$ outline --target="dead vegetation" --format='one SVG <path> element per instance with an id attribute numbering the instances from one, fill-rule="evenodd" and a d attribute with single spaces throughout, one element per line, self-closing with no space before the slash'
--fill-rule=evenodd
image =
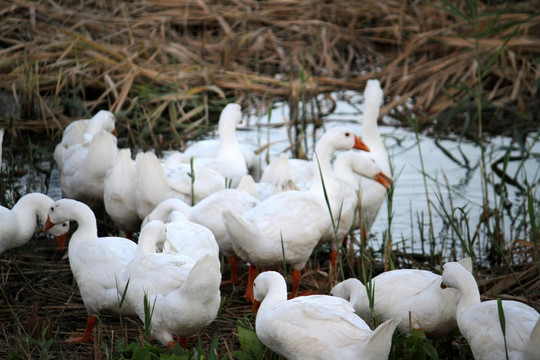
<path id="1" fill-rule="evenodd" d="M 293 103 L 341 90 L 363 90 L 367 78 L 380 78 L 387 98 L 382 113 L 390 113 L 404 121 L 410 112 L 419 116 L 421 126 L 466 130 L 475 129 L 478 122 L 474 112 L 481 106 L 483 129 L 503 133 L 509 123 L 519 123 L 523 127 L 537 129 L 534 120 L 539 115 L 538 92 L 540 41 L 540 17 L 532 13 L 539 1 L 510 3 L 465 1 L 456 3 L 443 1 L 431 3 L 404 1 L 258 1 L 150 0 L 127 2 L 105 1 L 0 1 L 0 91 L 14 103 L 1 108 L 0 126 L 5 126 L 16 117 L 19 129 L 39 131 L 61 128 L 74 117 L 103 108 L 112 110 L 128 130 L 141 131 L 163 124 L 184 139 L 194 136 L 205 127 L 191 126 L 227 101 L 238 100 L 246 107 L 259 108 L 279 99 Z M 292 107 L 290 122 L 298 120 L 297 105 Z"/>
<path id="2" fill-rule="evenodd" d="M 93 332 L 93 344 L 68 344 L 63 341 L 74 333 L 83 333 L 87 314 L 74 279 L 71 273 L 66 253 L 58 249 L 54 238 L 39 233 L 24 247 L 12 250 L 0 259 L 2 298 L 3 302 L 0 308 L 0 357 L 6 359 L 13 355 L 17 358 L 108 359 L 117 359 L 124 339 L 129 343 L 144 339 L 144 328 L 138 319 L 103 316 Z M 217 319 L 189 341 L 190 347 L 197 348 L 199 340 L 203 350 L 206 354 L 213 340 L 218 338 L 217 358 L 238 358 L 231 354 L 242 349 L 236 328 L 239 323 L 254 325 L 255 316 L 251 311 L 251 306 L 243 298 L 245 282 L 235 288 L 231 285 L 222 285 L 223 304 Z M 540 310 L 540 299 L 538 269 L 534 263 L 513 264 L 514 275 L 509 273 L 507 268 L 480 269 L 477 275 L 483 301 L 494 299 L 503 294 L 502 298 L 522 301 Z M 327 257 L 324 252 L 317 255 L 323 259 L 312 259 L 302 277 L 301 290 L 311 290 L 316 293 L 328 294 L 330 287 L 327 280 Z M 441 358 L 454 358 L 451 352 L 439 350 Z M 242 279 L 247 280 L 247 267 L 244 263 L 241 269 Z M 450 342 L 456 343 L 457 338 L 438 342 L 441 347 Z M 375 269 L 374 276 L 383 269 Z M 222 278 L 228 278 L 226 271 Z M 224 271 L 229 267 L 223 265 Z"/>
<path id="3" fill-rule="evenodd" d="M 511 130 L 509 124 L 535 130 L 540 112 L 538 89 L 540 45 L 540 18 L 531 13 L 540 6 L 538 1 L 516 2 L 505 6 L 497 2 L 468 7 L 473 1 L 458 2 L 459 10 L 442 1 L 430 3 L 406 1 L 264 1 L 146 0 L 126 2 L 106 1 L 44 1 L 0 0 L 0 125 L 12 133 L 29 132 L 54 136 L 73 119 L 106 107 L 116 113 L 118 130 L 135 147 L 143 137 L 154 148 L 161 134 L 181 142 L 206 133 L 225 102 L 238 101 L 247 109 L 265 109 L 276 99 L 291 104 L 290 123 L 295 124 L 301 115 L 298 103 L 343 90 L 363 90 L 368 79 L 380 78 L 386 97 L 383 111 L 406 123 L 409 113 L 417 114 L 422 128 L 451 129 L 460 133 L 475 130 L 481 113 L 483 130 L 499 133 Z M 26 246 L 1 257 L 0 359 L 16 354 L 22 358 L 106 359 L 117 353 L 118 341 L 123 338 L 133 341 L 143 336 L 144 330 L 138 320 L 105 317 L 94 333 L 94 344 L 73 346 L 62 342 L 70 333 L 84 330 L 86 313 L 66 259 L 53 240 L 39 235 Z M 517 299 L 540 309 L 540 287 L 536 252 L 515 264 L 478 270 L 477 276 L 483 299 L 493 299 L 502 294 L 508 299 Z M 219 359 L 240 348 L 236 328 L 238 321 L 253 322 L 250 305 L 243 301 L 244 285 L 223 287 L 224 306 L 218 319 L 198 335 L 205 350 L 216 337 L 220 338 Z M 303 288 L 327 294 L 326 261 L 312 261 L 302 279 Z M 322 109 L 311 121 L 325 117 Z"/>

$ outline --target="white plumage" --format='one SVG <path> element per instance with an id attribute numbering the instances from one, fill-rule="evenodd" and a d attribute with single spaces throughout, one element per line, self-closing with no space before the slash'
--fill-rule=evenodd
<path id="1" fill-rule="evenodd" d="M 411 328 L 423 330 L 427 337 L 438 338 L 453 330 L 457 326 L 456 317 L 456 309 L 460 297 L 458 291 L 454 289 L 443 290 L 440 286 L 441 282 L 441 276 L 426 270 L 408 269 L 399 269 L 382 273 L 370 280 L 370 285 L 374 292 L 374 304 L 372 313 L 366 288 L 358 279 L 352 278 L 345 280 L 338 284 L 331 290 L 331 294 L 345 299 L 351 302 L 355 309 L 355 312 L 365 320 L 371 323 L 373 315 L 379 322 L 394 318 L 402 319 L 398 328 L 400 332 L 408 334 Z M 467 258 L 461 262 L 470 272 L 472 268 L 471 259 Z"/>
<path id="2" fill-rule="evenodd" d="M 137 245 L 129 239 L 118 237 L 98 237 L 96 218 L 91 209 L 84 203 L 71 199 L 60 199 L 52 204 L 49 210 L 45 229 L 55 224 L 70 220 L 77 221 L 78 227 L 72 236 L 68 248 L 69 261 L 71 270 L 79 288 L 83 301 L 88 313 L 87 329 L 81 337 L 74 337 L 69 340 L 76 342 L 87 342 L 91 340 L 91 332 L 96 320 L 95 316 L 105 312 L 114 314 L 121 313 L 125 315 L 134 315 L 134 310 L 125 304 L 120 309 L 116 280 L 119 273 L 132 259 L 137 249 Z"/>
<path id="3" fill-rule="evenodd" d="M 148 215 L 143 224 L 151 220 L 158 220 L 167 221 L 170 214 L 174 211 L 180 211 L 191 221 L 199 224 L 209 229 L 213 233 L 221 252 L 228 257 L 231 267 L 231 282 L 238 283 L 238 278 L 236 266 L 236 257 L 233 248 L 232 241 L 223 221 L 221 215 L 222 211 L 227 210 L 237 213 L 242 213 L 252 208 L 259 203 L 259 200 L 243 189 L 224 189 L 214 193 L 192 206 L 178 199 L 169 199 L 162 202 Z"/>
<path id="4" fill-rule="evenodd" d="M 194 202 L 196 203 L 214 192 L 218 191 L 225 188 L 225 178 L 215 171 L 207 167 L 196 165 L 199 163 L 194 163 L 194 171 L 195 177 L 193 182 L 191 175 L 192 170 L 190 164 L 179 162 L 174 163 L 170 162 L 162 164 L 155 154 L 151 152 L 140 153 L 136 157 L 136 182 L 137 186 L 135 194 L 137 213 L 142 220 L 161 202 L 167 199 L 176 198 L 190 204 L 192 203 L 192 191 L 194 196 Z"/>
<path id="5" fill-rule="evenodd" d="M 229 103 L 224 108 L 221 113 L 218 126 L 219 146 L 215 155 L 209 156 L 203 156 L 203 152 L 207 154 L 214 153 L 208 150 L 208 142 L 206 146 L 201 144 L 197 146 L 193 145 L 183 153 L 188 158 L 194 158 L 194 163 L 211 168 L 221 174 L 231 185 L 226 187 L 236 188 L 242 177 L 248 173 L 248 169 L 246 163 L 242 150 L 236 138 L 236 127 L 242 120 L 241 108 L 239 104 Z"/>
<path id="6" fill-rule="evenodd" d="M 47 218 L 47 212 L 49 208 L 54 201 L 45 194 L 37 193 L 29 193 L 20 198 L 14 206 L 10 209 L 0 206 L 0 254 L 9 249 L 25 245 L 31 238 L 36 230 L 38 217 L 44 223 Z M 63 248 L 69 227 L 69 222 L 63 221 L 49 229 L 49 233 L 56 237 L 60 247 Z"/>
<path id="7" fill-rule="evenodd" d="M 253 267 L 271 268 L 286 263 L 293 266 L 293 287 L 291 295 L 295 296 L 300 278 L 300 271 L 305 265 L 313 249 L 324 234 L 331 226 L 331 217 L 325 199 L 325 190 L 331 204 L 336 203 L 335 198 L 341 198 L 341 190 L 332 172 L 331 161 L 332 155 L 339 150 L 348 150 L 354 148 L 361 148 L 365 146 L 352 131 L 343 127 L 337 127 L 330 130 L 322 136 L 317 144 L 315 152 L 318 158 L 317 167 L 317 172 L 321 171 L 324 182 L 324 191 L 321 177 L 317 176 L 311 189 L 307 191 L 298 191 L 292 190 L 279 193 L 269 197 L 251 209 L 241 214 L 226 210 L 222 212 L 223 219 L 233 243 L 234 251 L 238 256 L 251 264 L 250 276 L 247 287 L 246 297 L 252 301 L 251 288 L 254 274 Z"/>
<path id="8" fill-rule="evenodd" d="M 478 286 L 473 275 L 457 262 L 448 262 L 443 267 L 442 282 L 444 287 L 450 287 L 458 290 L 461 296 L 458 304 L 456 316 L 460 331 L 469 344 L 476 360 L 491 360 L 506 359 L 505 348 L 505 343 L 501 326 L 497 300 L 481 302 Z M 518 301 L 502 300 L 502 306 L 505 320 L 506 342 L 508 353 L 510 359 L 525 359 L 525 355 L 531 334 L 540 317 L 539 313 L 531 307 Z"/>
<path id="9" fill-rule="evenodd" d="M 372 79 L 367 81 L 366 87 L 364 93 L 364 114 L 362 126 L 362 139 L 370 149 L 370 153 L 365 155 L 373 159 L 384 173 L 390 175 L 391 172 L 388 154 L 380 134 L 377 123 L 381 104 L 383 97 L 383 92 L 377 79 Z M 362 228 L 366 235 L 374 222 L 380 209 L 386 198 L 387 189 L 380 184 L 370 179 L 363 178 L 361 182 L 361 202 L 363 218 L 361 224 L 359 219 L 356 227 Z"/>
<path id="10" fill-rule="evenodd" d="M 122 230 L 131 238 L 132 233 L 139 231 L 141 224 L 141 220 L 137 212 L 135 192 L 136 194 L 137 188 L 135 163 L 131 157 L 131 150 L 128 148 L 120 150 L 111 168 L 107 171 L 104 183 L 104 203 L 106 211 L 118 228 Z"/>
<path id="11" fill-rule="evenodd" d="M 193 335 L 216 318 L 221 301 L 219 289 L 221 278 L 219 258 L 211 255 L 204 255 L 198 262 L 187 256 L 177 253 L 156 253 L 156 243 L 164 240 L 166 236 L 166 228 L 162 221 L 154 220 L 143 227 L 136 255 L 118 276 L 118 293 L 123 294 L 127 284 L 126 301 L 137 313 L 141 320 L 145 322 L 144 301 L 145 295 L 152 313 L 151 322 L 151 333 L 158 341 L 164 345 L 174 346 L 174 336 L 187 337 Z M 150 236 L 141 236 L 147 232 Z"/>
<path id="12" fill-rule="evenodd" d="M 76 199 L 96 206 L 103 204 L 104 182 L 107 171 L 111 168 L 118 152 L 114 116 L 111 112 L 102 110 L 91 119 L 74 121 L 65 129 L 62 140 L 55 148 L 54 158 L 61 175 L 61 185 L 63 197 Z"/>
<path id="13" fill-rule="evenodd" d="M 268 271 L 259 275 L 254 282 L 254 295 L 256 300 L 261 302 L 257 314 L 255 326 L 257 335 L 264 344 L 275 352 L 290 360 L 305 359 L 386 359 L 390 351 L 393 333 L 399 320 L 395 319 L 386 321 L 373 331 L 369 327 L 361 318 L 356 315 L 350 303 L 340 298 L 324 295 L 305 296 L 287 300 L 287 293 L 285 280 L 278 272 Z"/>
<path id="14" fill-rule="evenodd" d="M 244 144 L 239 143 L 236 136 L 236 126 L 242 122 L 241 106 L 237 104 L 231 103 L 225 106 L 220 116 L 218 127 L 218 139 L 210 139 L 198 141 L 189 145 L 184 154 L 187 158 L 204 159 L 210 159 L 217 158 L 222 161 L 208 160 L 203 160 L 219 166 L 223 171 L 219 170 L 224 176 L 235 179 L 231 187 L 236 187 L 239 180 L 249 170 L 250 174 L 256 178 L 260 177 L 260 160 L 252 148 Z"/>

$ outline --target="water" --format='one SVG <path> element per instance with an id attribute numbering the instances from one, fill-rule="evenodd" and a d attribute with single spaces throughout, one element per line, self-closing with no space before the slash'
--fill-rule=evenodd
<path id="1" fill-rule="evenodd" d="M 450 215 L 455 208 L 462 208 L 468 215 L 471 237 L 475 227 L 479 222 L 485 197 L 483 188 L 485 183 L 481 168 L 482 149 L 475 143 L 453 139 L 436 141 L 430 137 L 419 134 L 417 142 L 416 134 L 409 129 L 399 127 L 380 125 L 379 129 L 392 160 L 395 181 L 392 208 L 391 236 L 395 250 L 418 253 L 439 253 L 446 259 L 462 256 L 453 252 L 460 243 L 448 224 L 448 216 L 443 212 L 444 207 Z M 488 182 L 487 197 L 491 207 L 498 208 L 498 202 L 503 202 L 505 211 L 504 226 L 507 240 L 511 241 L 526 235 L 516 230 L 513 218 L 523 202 L 523 190 L 511 185 L 500 186 L 503 180 L 491 170 L 491 164 L 507 154 L 520 158 L 523 153 L 518 149 L 518 144 L 509 137 L 498 136 L 489 139 L 489 144 L 485 147 L 486 171 Z M 249 122 L 251 131 L 240 132 L 240 140 L 258 146 L 270 141 L 273 145 L 268 149 L 270 159 L 274 159 L 281 151 L 286 151 L 289 144 L 285 127 L 281 126 L 288 117 L 289 111 L 287 104 L 280 103 L 275 106 L 269 121 L 268 115 L 258 116 L 252 115 Z M 526 139 L 525 146 L 532 154 L 526 161 L 516 160 L 508 162 L 506 173 L 525 187 L 525 178 L 532 187 L 534 198 L 538 200 L 538 187 L 540 180 L 540 143 L 535 142 L 538 136 L 533 134 Z M 362 95 L 348 92 L 345 96 L 348 101 L 338 101 L 335 111 L 325 120 L 328 125 L 338 124 L 348 126 L 361 137 Z M 372 247 L 377 250 L 381 247 L 385 234 L 389 228 L 388 206 L 384 204 L 372 228 Z M 430 220 L 435 241 L 429 242 Z M 312 151 L 311 136 L 308 136 L 308 156 Z M 396 121 L 387 117 L 381 123 L 392 124 Z M 421 151 L 426 177 L 422 175 Z M 253 130 L 257 123 L 261 125 L 259 131 Z M 505 195 L 501 197 L 499 189 L 504 189 Z M 308 129 L 308 135 L 314 130 Z M 502 162 L 498 168 L 504 168 Z M 457 210 L 456 215 L 462 214 Z"/>
<path id="2" fill-rule="evenodd" d="M 462 208 L 467 213 L 472 232 L 479 221 L 485 196 L 483 192 L 484 181 L 481 172 L 481 150 L 479 146 L 468 141 L 439 140 L 438 145 L 433 138 L 419 134 L 419 143 L 415 133 L 405 128 L 381 125 L 379 128 L 393 163 L 395 184 L 392 205 L 393 216 L 390 231 L 394 249 L 411 253 L 441 253 L 444 258 L 452 258 L 457 238 L 448 225 L 447 217 L 442 209 Z M 507 240 L 511 241 L 525 235 L 516 230 L 512 217 L 519 211 L 519 204 L 523 203 L 521 190 L 512 185 L 500 186 L 501 180 L 490 168 L 493 162 L 506 154 L 509 147 L 517 148 L 509 153 L 513 156 L 521 155 L 514 140 L 507 137 L 492 137 L 486 147 L 487 177 L 489 181 L 487 194 L 492 207 L 497 207 L 495 202 L 503 201 L 505 214 L 504 225 Z M 238 132 L 240 141 L 257 148 L 268 143 L 272 144 L 261 155 L 268 155 L 271 160 L 290 146 L 284 124 L 290 115 L 286 103 L 276 103 L 269 121 L 267 115 L 248 114 L 245 127 Z M 506 173 L 524 185 L 526 179 L 532 187 L 534 196 L 538 201 L 540 143 L 534 143 L 535 136 L 530 135 L 525 144 L 532 154 L 527 161 L 510 161 Z M 45 192 L 55 200 L 61 197 L 59 173 L 53 168 L 48 188 L 45 182 L 46 176 L 37 172 L 21 158 L 20 170 L 24 175 L 17 180 L 16 188 L 20 194 L 32 191 Z M 348 101 L 338 101 L 335 111 L 325 119 L 325 125 L 346 125 L 361 136 L 362 94 L 347 92 L 344 96 Z M 384 204 L 371 230 L 372 235 L 371 246 L 376 250 L 380 248 L 389 228 L 388 207 Z M 307 136 L 308 156 L 312 153 L 312 137 Z M 432 231 L 435 241 L 430 243 L 430 212 L 432 216 Z M 41 168 L 50 168 L 50 161 L 36 164 Z M 508 193 L 503 197 L 499 196 L 496 190 L 502 188 Z M 394 120 L 385 117 L 383 124 L 393 124 Z M 426 177 L 422 173 L 422 163 L 420 159 L 421 150 Z M 308 127 L 308 134 L 314 130 Z M 449 154 L 458 161 L 453 160 Z"/>

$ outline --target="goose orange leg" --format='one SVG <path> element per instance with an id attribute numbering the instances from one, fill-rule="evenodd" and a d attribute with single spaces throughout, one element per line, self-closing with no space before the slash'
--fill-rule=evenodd
<path id="1" fill-rule="evenodd" d="M 178 336 L 177 341 L 183 349 L 186 349 L 187 347 L 188 342 L 188 338 L 186 337 L 179 337 Z M 174 348 L 175 342 L 171 340 L 168 344 L 168 346 L 172 351 Z"/>
<path id="2" fill-rule="evenodd" d="M 253 285 L 255 279 L 258 274 L 258 270 L 256 266 L 250 264 L 248 272 L 248 282 L 246 286 L 246 289 L 245 298 L 252 303 L 254 303 L 255 299 L 254 300 Z"/>
<path id="3" fill-rule="evenodd" d="M 331 283 L 335 280 L 334 279 L 337 269 L 338 251 L 336 250 L 331 250 L 330 252 L 329 271 L 329 279 Z"/>
<path id="4" fill-rule="evenodd" d="M 297 296 L 299 285 L 301 277 L 301 273 L 300 270 L 293 270 L 293 281 L 292 288 L 291 292 L 289 296 L 289 299 L 291 299 Z"/>
<path id="5" fill-rule="evenodd" d="M 231 273 L 231 277 L 230 280 L 222 281 L 222 284 L 231 284 L 236 285 L 240 283 L 240 280 L 238 276 L 238 258 L 234 255 L 229 257 L 228 258 Z"/>
<path id="6" fill-rule="evenodd" d="M 87 318 L 87 326 L 83 335 L 81 336 L 73 336 L 67 339 L 66 342 L 69 343 L 87 343 L 93 340 L 92 339 L 91 333 L 94 326 L 96 322 L 96 317 L 89 315 Z"/>

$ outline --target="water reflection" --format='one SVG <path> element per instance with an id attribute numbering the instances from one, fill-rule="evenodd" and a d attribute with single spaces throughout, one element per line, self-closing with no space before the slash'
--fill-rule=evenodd
<path id="1" fill-rule="evenodd" d="M 428 136 L 420 135 L 417 142 L 416 134 L 408 129 L 392 126 L 379 126 L 380 131 L 393 163 L 395 184 L 392 205 L 393 215 L 390 230 L 390 234 L 396 249 L 416 253 L 442 253 L 444 258 L 452 257 L 455 244 L 459 243 L 448 222 L 448 216 L 452 214 L 452 209 L 460 208 L 454 214 L 467 213 L 469 220 L 469 233 L 474 232 L 482 214 L 484 199 L 488 198 L 491 208 L 499 208 L 499 202 L 505 202 L 502 207 L 506 211 L 505 232 L 509 243 L 521 235 L 512 224 L 512 215 L 521 210 L 519 206 L 523 204 L 523 193 L 518 187 L 502 183 L 502 179 L 492 171 L 491 165 L 503 156 L 514 155 L 506 165 L 506 173 L 525 189 L 526 182 L 532 186 L 535 195 L 540 177 L 539 163 L 540 143 L 536 142 L 538 134 L 529 136 L 523 145 L 531 156 L 526 160 L 522 160 L 524 151 L 513 139 L 500 136 L 491 138 L 485 148 L 486 170 L 488 185 L 484 188 L 481 148 L 475 143 L 453 139 L 440 139 L 436 141 Z M 241 141 L 250 142 L 255 146 L 269 142 L 273 143 L 267 150 L 270 159 L 274 159 L 281 151 L 286 151 L 288 145 L 286 128 L 277 126 L 289 117 L 287 104 L 277 104 L 270 119 L 265 115 L 251 118 L 251 131 L 241 133 Z M 349 101 L 338 101 L 336 109 L 325 121 L 325 125 L 342 124 L 350 127 L 361 136 L 361 95 L 351 96 Z M 384 204 L 371 230 L 373 235 L 372 246 L 379 249 L 389 228 L 388 206 Z M 312 151 L 311 136 L 308 136 L 308 156 Z M 253 124 L 259 124 L 263 129 L 253 130 Z M 392 119 L 386 117 L 382 123 L 393 123 Z M 501 189 L 508 193 L 501 198 Z M 430 237 L 435 239 L 434 243 L 429 242 Z M 312 128 L 308 128 L 307 133 L 313 132 Z"/>
<path id="2" fill-rule="evenodd" d="M 435 139 L 419 134 L 418 141 L 414 132 L 401 127 L 384 125 L 379 127 L 393 164 L 395 185 L 392 203 L 392 219 L 390 228 L 388 206 L 384 204 L 371 230 L 373 235 L 371 246 L 377 250 L 387 238 L 392 238 L 394 249 L 411 253 L 442 253 L 444 258 L 451 258 L 459 241 L 448 223 L 448 215 L 455 209 L 454 215 L 467 214 L 469 219 L 469 233 L 473 233 L 480 220 L 484 199 L 488 199 L 492 208 L 504 209 L 506 238 L 510 242 L 523 235 L 513 222 L 523 203 L 523 192 L 516 186 L 501 184 L 501 178 L 491 170 L 491 164 L 508 154 L 511 161 L 498 163 L 498 169 L 505 169 L 505 173 L 523 187 L 530 185 L 537 201 L 537 190 L 540 180 L 540 170 L 539 166 L 540 143 L 536 142 L 538 134 L 529 136 L 522 145 L 507 137 L 493 137 L 485 147 L 486 171 L 488 183 L 485 189 L 482 175 L 481 148 L 474 143 L 452 139 Z M 238 132 L 239 141 L 252 144 L 254 148 L 270 144 L 261 154 L 263 159 L 267 157 L 271 162 L 281 151 L 288 151 L 290 144 L 285 124 L 290 114 L 286 104 L 276 104 L 270 119 L 265 115 L 249 115 L 246 127 Z M 27 156 L 22 154 L 16 158 L 22 177 L 16 179 L 16 188 L 20 195 L 33 191 L 46 192 L 53 200 L 61 197 L 59 174 L 55 167 L 48 178 L 52 161 L 48 160 L 30 165 Z M 337 101 L 335 111 L 325 119 L 325 126 L 340 124 L 350 127 L 361 136 L 362 95 L 347 93 L 348 101 Z M 309 157 L 313 149 L 312 128 L 308 127 L 306 141 Z M 522 160 L 522 153 L 530 153 L 528 160 Z M 392 124 L 392 119 L 386 117 L 383 123 Z M 36 168 L 45 169 L 39 172 Z"/>

